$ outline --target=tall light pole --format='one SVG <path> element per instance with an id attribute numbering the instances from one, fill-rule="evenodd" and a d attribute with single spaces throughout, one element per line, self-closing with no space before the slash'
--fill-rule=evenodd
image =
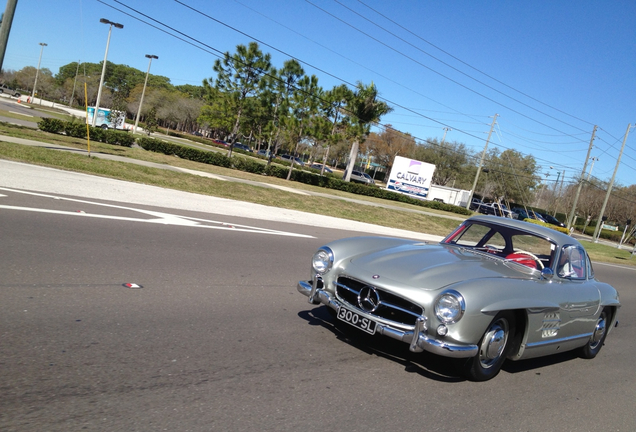
<path id="1" fill-rule="evenodd" d="M 142 106 L 143 101 L 148 78 L 151 65 L 152 59 L 158 59 L 158 57 L 159 56 L 146 54 L 144 57 L 149 58 L 149 62 L 147 71 L 141 96 L 137 113 L 134 127 L 133 132 L 134 134 L 137 130 L 138 124 Z"/>
<path id="2" fill-rule="evenodd" d="M 599 160 L 599 158 L 597 157 L 593 157 L 589 159 L 593 160 L 592 161 L 589 172 L 588 171 L 587 179 L 585 180 L 589 181 L 591 174 L 595 161 Z"/>
<path id="3" fill-rule="evenodd" d="M 105 74 L 106 69 L 107 59 L 112 28 L 114 26 L 119 29 L 123 29 L 124 26 L 121 24 L 112 22 L 106 19 L 102 18 L 99 23 L 109 24 L 109 29 L 107 42 L 100 81 L 98 91 L 94 114 L 93 115 L 92 126 L 96 126 L 97 113 L 98 113 L 102 90 Z"/>
<path id="4" fill-rule="evenodd" d="M 556 196 L 556 201 L 553 216 L 556 217 L 556 215 L 560 201 L 558 199 L 561 195 L 563 188 L 564 181 L 565 177 L 565 170 L 563 170 L 561 180 L 561 185 L 559 186 L 559 190 L 557 195 Z M 555 184 L 555 188 L 556 190 L 556 186 Z"/>
<path id="5" fill-rule="evenodd" d="M 487 149 L 491 136 L 498 114 L 495 114 L 490 129 L 481 157 L 477 170 L 473 185 L 471 190 L 469 194 L 468 200 L 465 206 L 466 209 L 470 209 L 470 204 L 471 204 L 475 189 L 477 185 L 479 177 L 485 157 Z"/>
<path id="6" fill-rule="evenodd" d="M 78 62 L 76 70 L 76 74 L 74 80 L 73 86 L 72 93 L 70 100 L 69 106 L 72 107 L 74 96 L 74 92 L 76 87 L 76 83 L 80 65 L 80 61 L 82 60 L 78 60 Z"/>
<path id="7" fill-rule="evenodd" d="M 444 127 L 443 130 L 444 130 L 444 134 L 441 142 L 442 146 L 445 142 L 445 139 L 447 132 L 452 130 L 452 129 L 448 127 Z"/>
<path id="8" fill-rule="evenodd" d="M 545 182 L 542 187 L 538 197 L 537 200 L 536 205 L 537 207 L 541 205 L 541 201 L 543 193 L 545 190 L 548 180 L 547 180 L 550 175 L 550 172 L 545 172 L 545 176 L 546 178 Z M 553 169 L 552 165 L 551 167 L 550 165 L 550 169 Z"/>
<path id="9" fill-rule="evenodd" d="M 36 90 L 37 83 L 40 67 L 43 50 L 43 48 L 48 45 L 45 43 L 38 43 L 41 47 L 41 49 L 37 68 L 36 73 L 34 85 L 32 91 L 31 99 L 31 103 L 33 103 Z"/>
<path id="10" fill-rule="evenodd" d="M 553 188 L 553 197 L 552 201 L 556 204 L 554 204 L 555 210 L 557 206 L 558 199 L 557 201 L 557 189 L 561 173 L 560 171 L 557 171 L 557 178 Z M 546 207 L 546 212 L 548 212 L 548 210 Z M 555 211 L 556 214 L 556 209 Z"/>

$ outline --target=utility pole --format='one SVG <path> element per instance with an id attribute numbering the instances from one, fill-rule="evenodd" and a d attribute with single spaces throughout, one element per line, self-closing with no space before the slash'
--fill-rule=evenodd
<path id="1" fill-rule="evenodd" d="M 2 70 L 3 62 L 5 54 L 12 23 L 17 5 L 17 0 L 8 0 L 6 6 L 5 11 L 0 28 L 0 71 Z"/>
<path id="2" fill-rule="evenodd" d="M 487 149 L 496 121 L 498 114 L 495 114 L 490 129 L 481 157 L 479 165 L 476 174 L 472 188 L 470 192 L 468 200 L 465 207 L 466 209 L 470 209 L 470 206 L 479 177 L 482 167 Z"/>
<path id="3" fill-rule="evenodd" d="M 595 124 L 592 134 L 587 154 L 582 171 L 581 177 L 580 178 L 578 187 L 572 207 L 570 214 L 567 221 L 567 229 L 570 230 L 574 221 L 576 210 L 576 208 L 582 187 L 583 179 L 587 165 L 587 161 L 589 160 L 592 147 L 593 147 L 593 142 L 595 138 L 595 134 L 598 126 Z"/>
<path id="4" fill-rule="evenodd" d="M 606 194 L 606 195 L 597 223 L 594 233 L 593 237 L 596 244 L 598 241 L 598 236 L 600 236 L 600 229 L 606 206 L 610 196 L 613 185 L 619 166 L 628 135 L 631 128 L 631 124 L 628 125 L 622 145 L 621 150 L 618 157 L 616 166 Z"/>

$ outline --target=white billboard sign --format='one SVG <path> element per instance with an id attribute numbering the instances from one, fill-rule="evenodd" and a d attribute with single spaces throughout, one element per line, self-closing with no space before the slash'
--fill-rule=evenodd
<path id="1" fill-rule="evenodd" d="M 411 195 L 415 198 L 427 199 L 431 183 L 435 168 L 435 165 L 399 156 L 396 155 L 387 184 L 387 189 L 393 191 Z"/>

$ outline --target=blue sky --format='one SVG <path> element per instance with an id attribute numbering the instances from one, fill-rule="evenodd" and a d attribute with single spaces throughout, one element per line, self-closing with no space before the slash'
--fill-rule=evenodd
<path id="1" fill-rule="evenodd" d="M 553 183 L 565 172 L 566 183 L 581 173 L 594 125 L 599 125 L 591 156 L 597 157 L 592 175 L 606 181 L 611 178 L 627 126 L 636 122 L 636 4 L 633 0 L 579 1 L 447 1 L 441 2 L 402 0 L 221 0 L 19 0 L 3 65 L 5 70 L 37 65 L 41 42 L 48 43 L 43 52 L 41 66 L 57 73 L 59 67 L 74 61 L 100 62 L 104 55 L 109 26 L 99 23 L 101 17 L 124 25 L 124 29 L 113 29 L 108 60 L 145 71 L 148 64 L 145 53 L 160 56 L 152 64 L 151 73 L 169 77 L 173 84 L 201 84 L 202 79 L 214 76 L 211 66 L 219 53 L 235 51 L 235 45 L 258 41 L 263 51 L 271 53 L 274 66 L 280 67 L 290 56 L 299 59 L 308 74 L 316 74 L 323 89 L 344 83 L 373 82 L 394 111 L 381 121 L 418 138 L 442 138 L 447 127 L 446 140 L 462 142 L 477 153 L 483 149 L 493 115 L 499 114 L 489 147 L 511 148 L 534 156 L 542 167 L 542 177 Z M 636 184 L 636 130 L 631 130 L 616 180 L 623 185 Z"/>

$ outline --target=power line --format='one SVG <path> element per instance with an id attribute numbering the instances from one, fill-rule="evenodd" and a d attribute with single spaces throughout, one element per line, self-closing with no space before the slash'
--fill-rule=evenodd
<path id="1" fill-rule="evenodd" d="M 114 1 L 157 23 L 162 25 L 192 41 L 203 46 L 197 45 L 181 37 L 172 34 L 154 25 L 148 23 L 142 20 L 103 2 L 102 0 L 97 1 L 119 11 L 178 39 L 216 56 L 221 57 L 216 53 L 221 53 L 221 51 L 210 46 L 197 39 L 191 37 L 184 33 L 132 8 L 117 0 Z M 266 46 L 270 47 L 278 52 L 290 57 L 309 67 L 313 68 L 350 86 L 353 86 L 353 84 L 307 62 L 301 60 L 289 54 L 251 36 L 200 11 L 187 5 L 181 1 L 174 0 L 179 4 L 200 14 L 243 35 L 251 38 Z M 378 98 L 414 114 L 420 118 L 427 119 L 441 126 L 450 127 L 459 132 L 483 142 L 484 139 L 460 128 L 447 124 L 443 121 L 426 116 L 419 113 L 414 110 L 393 102 L 387 98 Z M 571 136 L 573 135 L 561 132 L 564 135 Z M 497 146 L 506 149 L 504 145 Z M 421 138 L 415 137 L 414 138 L 422 140 Z M 534 157 L 538 160 L 542 159 Z"/>
<path id="2" fill-rule="evenodd" d="M 443 53 L 473 70 L 512 90 L 530 99 L 556 111 L 587 124 L 592 125 L 594 124 L 590 122 L 577 117 L 541 101 L 507 84 L 484 72 L 474 67 L 466 62 L 437 46 L 408 29 L 365 3 L 361 0 L 356 0 L 360 3 L 377 14 L 381 16 L 393 24 L 406 31 L 412 35 Z"/>
<path id="3" fill-rule="evenodd" d="M 567 133 L 524 114 L 473 89 L 435 70 L 413 58 L 396 49 L 377 38 L 369 34 L 364 32 L 351 24 L 313 3 L 309 0 L 304 1 L 308 3 L 349 27 L 359 32 L 367 37 L 384 46 L 408 59 L 426 69 L 471 92 L 485 99 L 511 111 L 538 124 L 561 133 L 564 135 L 571 135 Z M 567 125 L 573 127 L 575 126 L 569 125 Z"/>

